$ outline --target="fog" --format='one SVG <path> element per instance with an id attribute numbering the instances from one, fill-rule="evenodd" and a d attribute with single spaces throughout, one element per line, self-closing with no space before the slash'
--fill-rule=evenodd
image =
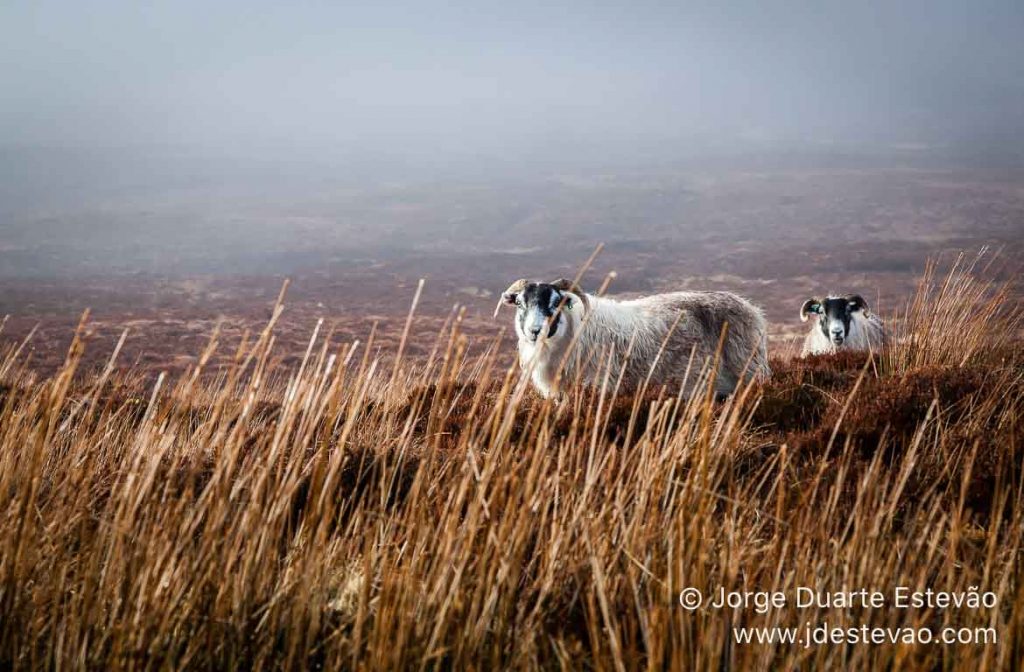
<path id="1" fill-rule="evenodd" d="M 0 144 L 57 147 L 171 147 L 233 156 L 336 159 L 350 153 L 392 156 L 511 157 L 579 151 L 631 154 L 668 147 L 729 147 L 763 143 L 938 145 L 954 143 L 1021 141 L 1024 113 L 1024 8 L 1017 0 L 950 3 L 932 0 L 890 2 L 526 3 L 132 2 L 126 1 L 68 2 L 12 0 L 0 9 Z"/>
<path id="2" fill-rule="evenodd" d="M 625 199 L 577 183 L 569 193 L 536 186 L 551 175 L 661 174 L 670 169 L 762 168 L 805 159 L 818 166 L 842 161 L 966 161 L 975 165 L 1024 165 L 1024 7 L 1018 0 L 838 2 L 490 3 L 168 2 L 9 0 L 0 6 L 0 276 L 66 267 L 71 256 L 93 259 L 86 267 L 187 268 L 196 248 L 206 257 L 232 248 L 290 243 L 289 222 L 313 222 L 311 248 L 330 238 L 340 249 L 374 237 L 373 227 L 389 221 L 389 245 L 421 243 L 401 231 L 440 229 L 470 242 L 478 231 L 506 230 L 521 222 L 604 218 L 591 235 L 607 239 L 627 225 L 634 234 L 686 219 L 686 204 L 701 195 L 687 180 L 615 183 Z M 504 184 L 480 198 L 457 186 L 483 182 Z M 428 194 L 393 191 L 409 183 L 437 185 Z M 654 194 L 669 193 L 673 206 L 651 207 Z M 247 254 L 234 260 L 245 267 L 264 257 Z"/>

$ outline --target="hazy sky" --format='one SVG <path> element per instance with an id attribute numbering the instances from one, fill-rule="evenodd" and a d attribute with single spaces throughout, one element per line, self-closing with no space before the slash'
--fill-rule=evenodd
<path id="1" fill-rule="evenodd" d="M 1021 0 L 784 2 L 454 2 L 174 1 L 6 0 L 0 4 L 0 145 L 95 146 L 182 146 L 228 152 L 308 155 L 353 149 L 397 153 L 511 154 L 576 145 L 638 146 L 705 139 L 710 142 L 877 142 L 881 143 L 1020 142 L 1024 124 L 1024 4 Z"/>

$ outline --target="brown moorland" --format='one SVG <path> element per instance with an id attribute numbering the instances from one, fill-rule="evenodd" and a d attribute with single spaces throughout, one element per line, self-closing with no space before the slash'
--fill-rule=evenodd
<path id="1" fill-rule="evenodd" d="M 430 668 L 763 669 L 1012 669 L 1024 656 L 1024 588 L 1020 582 L 1024 531 L 1024 461 L 1018 431 L 1024 403 L 1024 351 L 1016 337 L 1022 322 L 1004 287 L 979 279 L 972 264 L 960 262 L 943 277 L 929 267 L 914 297 L 893 319 L 893 345 L 883 353 L 775 360 L 772 380 L 742 389 L 723 402 L 702 394 L 685 401 L 661 389 L 612 397 L 610 387 L 571 390 L 561 401 L 541 400 L 521 384 L 492 339 L 475 344 L 463 332 L 459 313 L 451 313 L 422 357 L 380 356 L 372 340 L 338 345 L 318 327 L 296 363 L 274 358 L 278 305 L 264 330 L 233 344 L 214 368 L 218 334 L 182 374 L 155 377 L 117 368 L 116 350 L 107 367 L 79 372 L 88 344 L 84 319 L 62 365 L 51 375 L 32 370 L 17 343 L 8 346 L 0 365 L 0 659 L 2 667 L 383 669 Z M 983 609 L 787 607 L 769 610 L 684 610 L 678 600 L 683 588 L 794 592 L 799 585 L 824 590 L 879 590 L 890 596 L 897 585 L 959 593 L 991 592 L 997 604 Z M 807 624 L 853 627 L 952 629 L 998 640 L 983 644 L 738 644 L 734 627 L 803 627 Z"/>

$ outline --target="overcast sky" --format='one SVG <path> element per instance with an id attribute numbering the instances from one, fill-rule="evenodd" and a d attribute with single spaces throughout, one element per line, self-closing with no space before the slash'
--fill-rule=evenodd
<path id="1" fill-rule="evenodd" d="M 685 143 L 695 139 L 724 143 L 1019 143 L 1024 125 L 1024 4 L 1021 0 L 785 2 L 456 2 L 172 1 L 6 0 L 0 4 L 0 144 L 91 147 L 180 146 L 220 152 L 324 156 L 347 150 L 423 153 L 503 154 L 593 144 Z"/>

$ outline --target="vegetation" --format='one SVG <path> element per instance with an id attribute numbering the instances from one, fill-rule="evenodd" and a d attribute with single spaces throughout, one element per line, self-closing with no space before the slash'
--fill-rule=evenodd
<path id="1" fill-rule="evenodd" d="M 330 352 L 318 326 L 300 366 L 273 366 L 274 316 L 262 335 L 237 350 L 233 365 L 207 372 L 217 335 L 192 371 L 178 379 L 144 380 L 111 364 L 96 374 L 78 371 L 86 339 L 81 328 L 59 373 L 39 380 L 24 366 L 24 349 L 10 347 L 0 363 L 0 661 L 4 668 L 401 668 L 788 669 L 833 666 L 856 669 L 1009 669 L 1024 658 L 1024 486 L 1019 421 L 1024 404 L 1024 352 L 1015 338 L 1021 324 L 1004 290 L 978 279 L 973 265 L 960 263 L 940 279 L 931 266 L 915 296 L 895 319 L 894 344 L 884 353 L 773 361 L 774 379 L 720 402 L 705 394 L 685 401 L 664 390 L 614 395 L 614 371 L 602 389 L 574 390 L 561 402 L 539 400 L 502 361 L 507 341 L 472 357 L 455 314 L 426 362 L 380 357 L 371 341 Z M 687 611 L 678 602 L 683 588 L 792 592 L 800 585 L 826 591 L 915 589 L 991 591 L 999 600 L 992 609 L 798 608 Z M 843 627 L 992 627 L 996 644 L 738 644 L 734 626 L 825 624 Z"/>

